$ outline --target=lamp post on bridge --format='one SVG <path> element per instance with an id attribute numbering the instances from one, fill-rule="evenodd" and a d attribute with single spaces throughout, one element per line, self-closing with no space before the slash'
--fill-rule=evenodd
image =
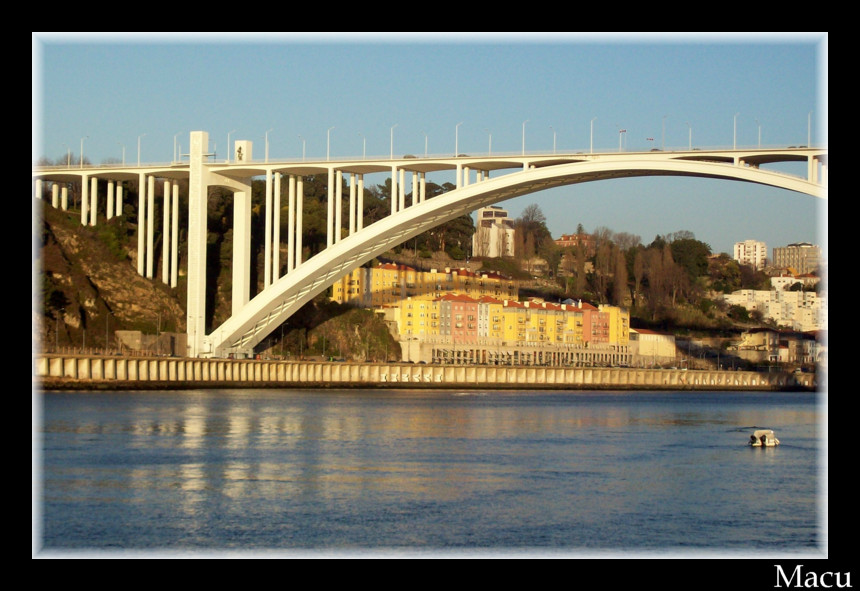
<path id="1" fill-rule="evenodd" d="M 528 119 L 522 122 L 522 155 L 526 154 L 525 153 L 525 128 L 526 124 L 529 120 Z"/>
<path id="2" fill-rule="evenodd" d="M 146 135 L 148 134 L 146 133 L 145 133 L 138 136 L 137 147 L 138 156 L 137 159 L 137 163 L 138 167 L 140 167 L 141 161 L 141 138 Z"/>
<path id="3" fill-rule="evenodd" d="M 736 138 L 737 122 L 737 118 L 739 115 L 739 113 L 734 114 L 733 135 L 733 149 L 736 149 Z"/>
<path id="4" fill-rule="evenodd" d="M 591 122 L 590 129 L 591 127 L 590 140 L 590 152 L 593 153 L 593 133 L 594 121 L 598 118 L 596 117 L 592 117 L 590 124 Z"/>
<path id="5" fill-rule="evenodd" d="M 334 126 L 328 128 L 327 133 L 327 155 L 326 160 L 328 161 L 330 158 L 330 131 L 335 128 L 334 127 Z"/>
<path id="6" fill-rule="evenodd" d="M 455 157 L 458 157 L 459 153 L 458 142 L 458 134 L 459 126 L 463 123 L 462 121 L 455 125 Z"/>
<path id="7" fill-rule="evenodd" d="M 236 131 L 235 129 L 228 132 L 227 137 L 227 154 L 226 161 L 229 165 L 231 158 L 231 156 L 232 152 L 230 138 L 231 140 L 231 134 Z"/>
<path id="8" fill-rule="evenodd" d="M 300 135 L 298 136 L 302 143 L 302 158 L 303 162 L 305 160 L 305 156 L 306 140 Z"/>
<path id="9" fill-rule="evenodd" d="M 268 163 L 269 155 L 269 143 L 268 136 L 269 132 L 273 130 L 273 128 L 272 128 L 268 130 L 267 129 L 265 136 L 265 162 Z"/>
<path id="10" fill-rule="evenodd" d="M 86 139 L 90 136 L 85 136 L 81 138 L 80 145 L 81 143 L 80 153 L 80 168 L 83 168 L 83 158 L 84 160 L 83 153 L 83 147 L 84 139 Z"/>

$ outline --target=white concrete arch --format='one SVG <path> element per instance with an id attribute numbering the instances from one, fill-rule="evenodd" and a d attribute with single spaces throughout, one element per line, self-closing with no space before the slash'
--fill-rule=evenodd
<path id="1" fill-rule="evenodd" d="M 689 176 L 742 181 L 768 185 L 811 195 L 817 198 L 826 198 L 826 188 L 801 178 L 733 163 L 710 160 L 667 159 L 665 154 L 660 154 L 651 159 L 639 157 L 559 163 L 530 168 L 465 186 L 401 210 L 339 241 L 279 279 L 248 302 L 240 311 L 204 338 L 201 355 L 220 355 L 230 352 L 249 352 L 273 330 L 310 300 L 349 272 L 393 247 L 435 226 L 482 207 L 527 194 L 559 186 L 610 179 L 644 176 Z"/>

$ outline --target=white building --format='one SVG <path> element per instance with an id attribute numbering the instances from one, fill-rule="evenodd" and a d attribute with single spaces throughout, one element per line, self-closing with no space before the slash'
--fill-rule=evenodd
<path id="1" fill-rule="evenodd" d="M 813 292 L 776 290 L 739 290 L 724 296 L 725 301 L 730 305 L 739 305 L 751 312 L 756 310 L 760 312 L 763 318 L 772 320 L 779 326 L 785 326 L 800 331 L 824 330 L 827 326 L 827 317 L 826 298 Z"/>
<path id="2" fill-rule="evenodd" d="M 514 220 L 508 217 L 508 211 L 496 206 L 490 206 L 477 210 L 477 216 L 476 231 L 472 239 L 472 256 L 487 257 L 514 256 Z"/>
<path id="3" fill-rule="evenodd" d="M 747 240 L 743 242 L 734 243 L 734 253 L 733 258 L 740 263 L 751 266 L 758 270 L 764 268 L 767 262 L 767 248 L 766 243 L 759 241 L 751 240 Z"/>

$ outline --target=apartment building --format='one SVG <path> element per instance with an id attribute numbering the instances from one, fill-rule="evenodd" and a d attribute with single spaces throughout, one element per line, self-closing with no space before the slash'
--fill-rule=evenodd
<path id="1" fill-rule="evenodd" d="M 377 308 L 396 304 L 405 299 L 428 295 L 437 298 L 447 293 L 459 293 L 475 298 L 486 296 L 502 299 L 514 299 L 518 297 L 519 286 L 517 282 L 500 274 L 447 268 L 440 270 L 432 269 L 428 272 L 419 271 L 406 265 L 384 264 L 375 267 L 355 269 L 332 286 L 331 299 L 339 303 L 347 303 L 366 308 Z"/>
<path id="2" fill-rule="evenodd" d="M 733 259 L 741 264 L 748 265 L 758 270 L 763 269 L 767 263 L 767 248 L 766 243 L 760 241 L 750 240 L 745 240 L 747 241 L 735 243 L 733 251 Z"/>
<path id="3" fill-rule="evenodd" d="M 499 300 L 488 296 L 473 298 L 463 294 L 450 293 L 436 298 L 426 295 L 406 299 L 395 305 L 384 306 L 381 310 L 391 330 L 400 341 L 404 360 L 460 364 L 605 365 L 626 365 L 631 363 L 629 343 L 629 313 L 621 308 L 606 306 L 596 307 L 583 302 L 555 304 L 538 301 Z"/>
<path id="4" fill-rule="evenodd" d="M 780 326 L 785 326 L 800 331 L 810 331 L 827 329 L 827 315 L 826 298 L 814 292 L 807 291 L 763 290 L 752 290 L 746 289 L 733 292 L 724 296 L 725 302 L 729 305 L 739 305 L 750 311 L 759 311 L 763 318 L 771 320 Z"/>
<path id="5" fill-rule="evenodd" d="M 820 247 L 805 242 L 792 244 L 782 247 L 775 247 L 773 250 L 773 266 L 780 269 L 791 269 L 793 273 L 800 274 L 807 274 L 819 271 L 821 263 L 821 251 Z"/>

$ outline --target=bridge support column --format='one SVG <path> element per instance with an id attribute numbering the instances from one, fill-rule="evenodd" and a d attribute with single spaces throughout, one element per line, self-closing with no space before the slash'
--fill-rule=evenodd
<path id="1" fill-rule="evenodd" d="M 808 159 L 808 166 L 807 179 L 809 182 L 821 184 L 825 186 L 827 185 L 827 167 L 825 163 L 821 161 L 818 157 L 810 156 Z"/>
<path id="2" fill-rule="evenodd" d="M 112 180 L 108 180 L 107 185 L 106 210 L 106 219 L 109 220 L 114 217 L 114 200 L 115 182 Z"/>
<path id="3" fill-rule="evenodd" d="M 272 171 L 267 169 L 265 179 L 265 197 L 264 212 L 265 220 L 264 224 L 265 228 L 264 242 L 263 246 L 264 254 L 264 288 L 268 287 L 272 282 L 271 262 L 272 238 Z"/>
<path id="4" fill-rule="evenodd" d="M 349 182 L 349 235 L 355 234 L 356 229 L 356 184 L 356 173 L 350 173 Z"/>
<path id="5" fill-rule="evenodd" d="M 364 181 L 363 174 L 358 174 L 357 199 L 357 230 L 359 231 L 363 229 L 363 209 Z"/>
<path id="6" fill-rule="evenodd" d="M 115 203 L 115 216 L 122 216 L 123 212 L 123 187 L 122 182 L 116 182 Z"/>
<path id="7" fill-rule="evenodd" d="M 90 219 L 89 226 L 96 226 L 98 200 L 98 181 L 97 177 L 93 177 L 90 179 L 91 185 L 91 190 L 89 210 L 90 212 Z"/>
<path id="8" fill-rule="evenodd" d="M 186 313 L 187 317 L 187 332 L 188 356 L 197 358 L 201 353 L 208 352 L 208 348 L 204 348 L 205 334 L 205 313 L 207 210 L 208 172 L 204 166 L 204 157 L 208 144 L 208 132 L 197 131 L 190 134 L 189 164 L 188 247 L 188 283 Z M 244 210 L 234 206 L 234 218 L 237 210 Z"/>
<path id="9" fill-rule="evenodd" d="M 174 183 L 172 188 L 173 192 L 172 197 L 172 214 L 173 220 L 171 226 L 171 274 L 170 287 L 175 288 L 178 283 L 178 234 L 179 212 L 179 187 L 178 183 Z M 122 203 L 119 197 L 121 194 L 121 185 L 117 194 L 117 204 Z"/>
<path id="10" fill-rule="evenodd" d="M 338 243 L 341 239 L 342 230 L 342 202 L 343 174 L 339 169 L 336 174 L 335 205 L 334 243 Z"/>
<path id="11" fill-rule="evenodd" d="M 302 263 L 302 251 L 303 247 L 302 238 L 303 201 L 304 194 L 303 191 L 303 179 L 300 175 L 297 179 L 296 188 L 296 213 L 295 246 L 295 267 L 299 267 Z"/>
<path id="12" fill-rule="evenodd" d="M 81 180 L 81 225 L 87 226 L 88 216 L 89 194 L 89 177 L 85 174 Z"/>
<path id="13" fill-rule="evenodd" d="M 287 273 L 289 273 L 294 269 L 295 255 L 295 233 L 296 211 L 296 175 L 289 175 L 288 184 L 288 216 L 287 239 Z"/>
<path id="14" fill-rule="evenodd" d="M 405 170 L 401 169 L 400 168 L 399 173 L 400 179 L 399 177 L 398 207 L 398 211 L 401 211 L 405 209 Z"/>
<path id="15" fill-rule="evenodd" d="M 251 259 L 251 243 L 252 193 L 251 183 L 247 183 L 244 190 L 233 192 L 233 233 L 232 314 L 238 314 L 250 299 L 251 283 L 250 277 Z M 266 215 L 269 220 L 270 207 Z M 267 242 L 266 249 L 270 246 Z"/>
<path id="16" fill-rule="evenodd" d="M 63 211 L 66 211 L 68 208 L 68 185 L 63 185 L 61 189 L 60 205 Z"/>
<path id="17" fill-rule="evenodd" d="M 420 175 L 419 188 L 420 186 L 419 193 L 419 203 L 423 203 L 426 198 L 426 182 L 425 173 L 421 172 Z"/>
<path id="18" fill-rule="evenodd" d="M 54 208 L 58 208 L 59 196 L 59 185 L 56 183 L 52 183 L 52 205 Z"/>
<path id="19" fill-rule="evenodd" d="M 272 222 L 273 220 L 272 255 L 272 276 L 274 282 L 280 277 L 280 226 L 281 204 L 281 181 L 282 175 L 279 173 L 275 173 L 274 180 L 273 211 Z"/>
<path id="20" fill-rule="evenodd" d="M 137 262 L 137 271 L 139 275 L 144 276 L 145 246 L 145 234 L 146 222 L 145 224 L 146 202 L 146 177 L 144 173 L 139 173 L 138 188 L 138 215 L 137 213 L 138 225 L 137 229 L 138 235 Z"/>
<path id="21" fill-rule="evenodd" d="M 327 247 L 331 247 L 334 243 L 334 234 L 333 230 L 334 216 L 334 169 L 330 167 L 328 171 L 327 198 L 327 224 L 326 228 L 327 242 Z"/>
<path id="22" fill-rule="evenodd" d="M 146 277 L 152 280 L 154 273 L 154 229 L 155 197 L 155 177 L 149 175 L 147 185 L 147 211 L 146 234 Z"/>
<path id="23" fill-rule="evenodd" d="M 170 269 L 171 253 L 170 234 L 171 222 L 170 217 L 172 208 L 170 203 L 171 193 L 171 181 L 165 180 L 163 184 L 163 218 L 162 241 L 162 282 L 167 285 L 170 279 L 169 273 Z"/>
<path id="24" fill-rule="evenodd" d="M 391 205 L 391 213 L 393 214 L 398 211 L 397 207 L 398 199 L 397 176 L 398 178 L 397 169 L 395 166 L 392 166 L 391 183 L 390 191 Z"/>

